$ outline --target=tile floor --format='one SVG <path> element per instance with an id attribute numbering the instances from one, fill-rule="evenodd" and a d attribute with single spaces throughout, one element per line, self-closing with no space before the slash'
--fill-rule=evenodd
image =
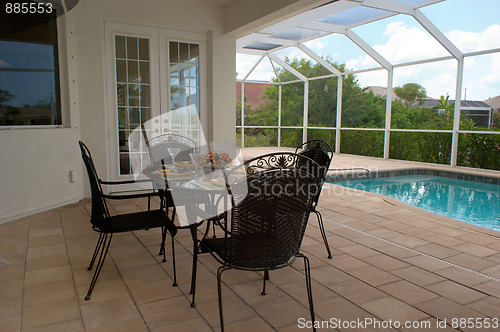
<path id="1" fill-rule="evenodd" d="M 451 329 L 468 318 L 493 324 L 500 316 L 500 232 L 488 231 L 411 207 L 390 199 L 329 184 L 323 191 L 320 204 L 334 258 L 327 259 L 315 216 L 311 217 L 302 250 L 311 259 L 314 303 L 318 320 L 331 322 L 332 330 L 347 330 L 382 331 L 388 322 L 411 322 L 414 326 L 395 328 L 404 331 L 417 331 L 416 324 L 429 324 L 428 331 Z M 92 275 L 86 268 L 97 239 L 89 224 L 90 200 L 84 200 L 78 203 L 30 216 L 0 225 L 0 331 L 204 331 L 219 330 L 215 271 L 218 266 L 210 255 L 201 255 L 198 276 L 197 308 L 190 308 L 189 288 L 192 241 L 188 230 L 179 231 L 175 241 L 179 287 L 172 287 L 172 272 L 169 245 L 166 264 L 157 253 L 161 236 L 156 229 L 114 236 L 107 261 L 89 302 L 83 299 Z M 302 262 L 298 260 L 292 267 L 272 272 L 266 296 L 260 295 L 262 285 L 261 276 L 255 272 L 228 271 L 223 276 L 224 286 L 223 293 L 227 331 L 286 331 L 299 330 L 299 319 L 309 317 Z M 111 207 L 116 212 L 127 212 L 147 208 L 147 201 L 135 200 L 131 202 L 115 202 Z M 361 321 L 368 324 L 345 329 L 339 321 L 345 324 Z M 492 327 L 483 330 L 499 330 Z"/>

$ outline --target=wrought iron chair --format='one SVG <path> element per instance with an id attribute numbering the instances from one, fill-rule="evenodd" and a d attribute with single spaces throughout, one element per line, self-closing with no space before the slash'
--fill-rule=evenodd
<path id="1" fill-rule="evenodd" d="M 108 209 L 107 202 L 108 199 L 130 199 L 144 197 L 150 197 L 157 194 L 153 193 L 118 195 L 113 195 L 105 194 L 102 189 L 102 185 L 110 185 L 135 183 L 137 181 L 116 181 L 112 182 L 99 179 L 89 150 L 83 142 L 79 141 L 82 158 L 86 167 L 89 179 L 91 191 L 91 216 L 90 220 L 93 230 L 99 233 L 99 237 L 89 265 L 88 270 L 92 269 L 95 262 L 98 256 L 96 268 L 85 299 L 89 300 L 100 273 L 109 249 L 113 234 L 139 230 L 147 230 L 153 228 L 162 227 L 162 244 L 164 259 L 165 262 L 165 239 L 167 228 L 173 238 L 178 231 L 163 209 L 143 211 L 132 213 L 115 215 L 111 216 Z"/>
<path id="2" fill-rule="evenodd" d="M 148 149 L 148 153 L 152 164 L 162 163 L 166 165 L 174 162 L 168 150 L 170 148 L 178 148 L 180 149 L 178 153 L 175 157 L 175 161 L 191 161 L 189 153 L 195 153 L 197 149 L 197 145 L 195 141 L 188 137 L 175 134 L 165 134 L 156 136 L 145 142 Z"/>
<path id="3" fill-rule="evenodd" d="M 318 204 L 319 198 L 321 194 L 321 189 L 326 178 L 333 155 L 333 151 L 329 144 L 322 140 L 311 140 L 304 143 L 297 147 L 295 153 L 309 157 L 317 163 L 320 167 L 314 172 L 320 179 L 320 188 L 314 200 L 311 212 L 315 214 L 317 217 L 320 230 L 329 259 L 333 258 L 331 252 L 328 242 L 321 213 L 316 209 Z"/>
<path id="4" fill-rule="evenodd" d="M 230 216 L 224 229 L 224 235 L 216 238 L 205 236 L 199 242 L 201 252 L 209 252 L 221 265 L 217 272 L 218 295 L 221 330 L 224 330 L 221 284 L 222 272 L 232 269 L 266 272 L 290 266 L 298 256 L 304 258 L 306 285 L 312 322 L 315 318 L 311 286 L 310 267 L 308 258 L 299 252 L 309 216 L 319 183 L 319 178 L 309 172 L 315 162 L 307 157 L 291 153 L 267 154 L 250 160 L 242 165 L 246 173 L 246 178 L 234 182 L 229 185 L 229 181 L 238 168 L 230 170 L 225 177 L 231 203 Z M 195 300 L 196 266 L 198 252 L 195 251 L 192 286 L 192 307 Z M 202 210 L 192 207 L 198 215 L 204 215 Z M 262 294 L 265 295 L 265 278 Z M 306 165 L 306 167 L 297 167 L 297 165 Z"/>
<path id="5" fill-rule="evenodd" d="M 153 137 L 148 141 L 144 129 L 143 131 L 151 165 L 167 165 L 181 161 L 191 161 L 190 153 L 197 153 L 197 145 L 195 141 L 188 137 L 175 134 L 165 134 Z M 172 212 L 170 218 L 173 222 L 175 220 L 176 208 L 172 197 L 168 187 L 157 188 L 157 184 L 153 182 L 153 191 L 158 192 L 162 194 L 162 204 L 166 212 L 171 208 Z M 172 236 L 172 256 L 174 267 L 174 281 L 173 286 L 177 286 L 176 277 L 174 240 Z M 179 151 L 173 160 L 168 148 L 178 148 Z M 164 255 L 164 246 L 162 246 L 159 251 L 159 255 Z M 148 199 L 148 210 L 150 207 L 150 199 Z M 163 238 L 163 243 L 165 242 L 165 238 Z M 164 236 L 167 233 L 163 232 Z M 163 260 L 165 263 L 165 256 Z M 179 227 L 181 230 L 183 227 Z"/>

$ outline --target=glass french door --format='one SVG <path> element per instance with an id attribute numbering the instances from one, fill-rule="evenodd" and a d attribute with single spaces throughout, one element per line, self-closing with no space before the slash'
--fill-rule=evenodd
<path id="1" fill-rule="evenodd" d="M 183 42 L 168 40 L 168 77 L 169 95 L 167 109 L 168 107 L 168 132 L 189 137 L 199 142 L 200 127 L 199 118 L 200 93 L 199 52 L 199 44 L 195 43 Z"/>
<path id="2" fill-rule="evenodd" d="M 143 123 L 152 119 L 151 96 L 151 79 L 150 70 L 151 64 L 150 51 L 150 39 L 123 35 L 115 35 L 114 39 L 115 47 L 115 59 L 117 107 L 118 145 L 119 175 L 132 174 L 132 158 L 137 158 L 144 161 L 147 157 L 145 150 L 140 148 L 132 150 L 138 152 L 132 152 L 130 148 L 130 142 L 141 142 L 142 137 L 134 137 L 141 133 L 140 129 Z M 131 153 L 140 154 L 136 156 L 131 156 Z"/>
<path id="3" fill-rule="evenodd" d="M 203 97 L 200 92 L 202 84 L 200 68 L 203 60 L 200 55 L 203 48 L 203 40 L 200 36 L 147 27 L 138 27 L 112 23 L 107 23 L 107 50 L 111 55 L 108 59 L 108 89 L 109 95 L 108 112 L 110 121 L 109 136 L 111 175 L 115 178 L 131 176 L 141 170 L 149 162 L 145 142 L 153 137 L 163 134 L 176 134 L 190 137 L 199 143 L 202 138 L 200 115 L 200 107 Z"/>

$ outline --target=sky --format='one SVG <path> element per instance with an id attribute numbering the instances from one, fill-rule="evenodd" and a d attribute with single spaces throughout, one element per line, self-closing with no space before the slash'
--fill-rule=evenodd
<path id="1" fill-rule="evenodd" d="M 26 72 L 0 71 L 0 89 L 6 90 L 15 97 L 6 104 L 13 106 L 20 107 L 24 105 L 35 105 L 41 102 L 47 102 L 52 98 L 56 98 L 54 75 L 52 72 Z M 14 68 L 54 70 L 54 53 L 53 46 L 31 43 L 27 43 L 4 41 L 0 41 L 0 68 Z"/>
<path id="2" fill-rule="evenodd" d="M 463 53 L 500 48 L 500 0 L 448 0 L 420 9 Z M 357 34 L 390 62 L 396 64 L 450 55 L 422 26 L 411 17 L 403 15 L 396 16 L 352 29 Z M 448 95 L 455 100 L 456 88 L 457 60 L 447 60 L 407 67 L 399 67 L 394 70 L 394 87 L 410 83 L 418 83 L 425 88 L 429 97 L 436 98 Z M 465 58 L 462 97 L 471 100 L 483 100 L 500 95 L 500 53 Z M 379 66 L 375 61 L 343 35 L 331 35 L 305 43 L 308 47 L 323 57 L 328 57 L 337 63 L 345 63 L 348 69 L 353 70 L 367 69 Z M 380 70 L 374 72 L 356 74 L 360 86 L 387 86 L 387 70 Z M 254 56 L 238 55 L 237 60 L 238 79 L 244 77 L 256 61 Z M 273 77 L 271 64 L 267 61 L 258 66 L 249 79 L 267 80 Z M 296 47 L 285 51 L 275 52 L 281 58 L 309 58 Z"/>

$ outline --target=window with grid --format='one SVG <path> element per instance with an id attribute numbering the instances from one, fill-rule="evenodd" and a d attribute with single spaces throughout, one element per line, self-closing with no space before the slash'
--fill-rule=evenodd
<path id="1" fill-rule="evenodd" d="M 143 123 L 151 119 L 151 114 L 150 67 L 149 40 L 145 38 L 141 38 L 117 35 L 115 38 L 115 66 L 116 76 L 118 124 L 120 168 L 120 174 L 131 174 L 130 166 L 129 141 L 140 141 L 142 138 L 135 138 L 130 136 L 138 133 L 133 131 Z M 141 159 L 147 158 L 145 150 L 139 152 L 133 152 L 142 154 Z"/>
<path id="2" fill-rule="evenodd" d="M 60 94 L 57 33 L 57 20 L 56 9 L 52 8 L 49 12 L 27 14 L 11 12 L 7 13 L 6 4 L 21 3 L 18 1 L 0 0 L 0 57 L 0 126 L 53 126 L 62 124 Z"/>
<path id="3" fill-rule="evenodd" d="M 170 87 L 170 132 L 189 137 L 197 141 L 199 140 L 199 92 L 200 88 L 199 71 L 199 45 L 197 44 L 173 41 L 169 41 L 169 48 Z"/>

